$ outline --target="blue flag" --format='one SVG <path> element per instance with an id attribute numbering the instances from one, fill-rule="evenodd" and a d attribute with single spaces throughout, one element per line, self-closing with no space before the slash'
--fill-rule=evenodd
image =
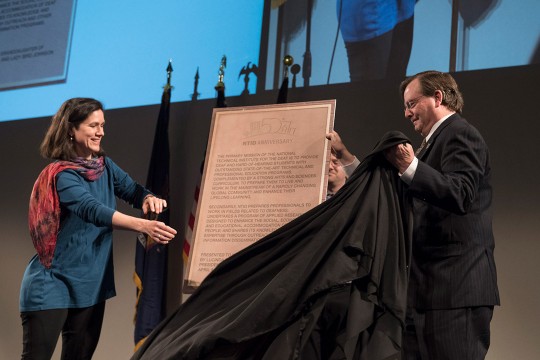
<path id="1" fill-rule="evenodd" d="M 140 233 L 137 237 L 134 280 L 137 287 L 137 301 L 136 305 L 134 338 L 136 351 L 152 330 L 166 316 L 166 295 L 168 251 L 166 245 L 158 244 L 148 235 Z M 159 115 L 157 123 L 146 186 L 151 192 L 164 199 L 169 200 L 169 165 L 170 155 L 168 133 L 170 107 L 171 87 L 168 83 L 163 92 Z M 169 225 L 169 211 L 163 211 L 157 219 Z M 150 214 L 152 219 L 156 219 L 156 214 Z"/>

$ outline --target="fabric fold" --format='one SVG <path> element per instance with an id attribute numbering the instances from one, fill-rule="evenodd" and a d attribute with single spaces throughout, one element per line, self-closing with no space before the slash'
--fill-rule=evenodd
<path id="1" fill-rule="evenodd" d="M 131 359 L 301 359 L 310 343 L 310 339 L 320 327 L 321 319 L 328 317 L 337 298 L 337 311 L 345 313 L 346 321 L 335 330 L 335 356 L 348 359 L 386 359 L 400 352 L 401 334 L 405 313 L 410 242 L 409 217 L 405 210 L 397 172 L 384 158 L 383 151 L 389 147 L 409 141 L 401 132 L 388 132 L 378 143 L 335 196 L 222 262 L 201 284 L 194 294 L 158 326 Z"/>

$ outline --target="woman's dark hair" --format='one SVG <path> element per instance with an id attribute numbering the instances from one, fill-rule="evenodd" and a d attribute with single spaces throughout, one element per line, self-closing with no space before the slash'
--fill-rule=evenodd
<path id="1" fill-rule="evenodd" d="M 49 159 L 66 160 L 71 160 L 77 157 L 74 147 L 72 138 L 70 135 L 72 129 L 78 129 L 79 125 L 91 115 L 95 111 L 104 109 L 102 103 L 97 100 L 90 98 L 73 98 L 64 102 L 58 111 L 52 118 L 51 123 L 41 144 L 40 148 L 40 152 L 42 156 Z M 100 148 L 100 151 L 95 155 L 99 156 L 104 155 L 104 151 Z"/>
<path id="2" fill-rule="evenodd" d="M 431 70 L 419 73 L 406 79 L 401 83 L 400 88 L 402 99 L 406 88 L 413 80 L 418 79 L 421 87 L 422 94 L 426 96 L 434 96 L 436 91 L 439 90 L 443 93 L 442 105 L 444 105 L 451 110 L 461 113 L 464 105 L 463 97 L 454 78 L 450 74 Z"/>

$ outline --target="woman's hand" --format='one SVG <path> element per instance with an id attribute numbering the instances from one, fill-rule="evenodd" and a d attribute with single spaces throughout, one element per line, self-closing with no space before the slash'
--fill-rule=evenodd
<path id="1" fill-rule="evenodd" d="M 177 233 L 176 230 L 171 227 L 160 221 L 152 220 L 146 220 L 145 226 L 142 232 L 146 233 L 149 236 L 155 241 L 161 244 L 167 244 L 174 238 Z"/>
<path id="2" fill-rule="evenodd" d="M 151 206 L 154 205 L 154 210 L 163 211 L 163 207 L 166 202 L 153 196 L 153 199 L 145 199 L 144 203 L 145 203 L 152 219 L 148 219 L 136 217 L 124 214 L 118 211 L 113 212 L 112 223 L 113 227 L 117 229 L 130 230 L 143 233 L 149 236 L 158 243 L 162 244 L 166 244 L 175 237 L 177 233 L 176 230 L 161 221 L 153 220 L 157 218 L 157 214 L 152 212 Z"/>
<path id="3" fill-rule="evenodd" d="M 158 214 L 162 213 L 167 207 L 167 203 L 166 200 L 157 197 L 153 195 L 147 195 L 143 201 L 142 208 L 144 214 L 149 214 L 147 213 L 152 212 Z"/>

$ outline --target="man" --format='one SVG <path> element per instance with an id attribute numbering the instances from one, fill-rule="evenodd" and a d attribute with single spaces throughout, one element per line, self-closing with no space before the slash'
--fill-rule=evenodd
<path id="1" fill-rule="evenodd" d="M 326 134 L 326 138 L 330 141 L 332 150 L 332 159 L 336 159 L 342 167 L 345 173 L 346 178 L 350 177 L 351 175 L 360 163 L 356 156 L 347 149 L 340 136 L 335 130 L 333 130 Z"/>
<path id="2" fill-rule="evenodd" d="M 331 153 L 331 160 L 329 166 L 328 179 L 327 194 L 326 199 L 328 199 L 334 195 L 345 183 L 347 179 L 347 175 L 344 170 L 342 165 L 335 155 Z"/>
<path id="3" fill-rule="evenodd" d="M 463 105 L 463 98 L 454 79 L 449 74 L 428 70 L 404 80 L 400 88 L 405 107 L 405 116 L 425 139 L 416 156 L 410 144 L 398 144 L 385 153 L 386 157 L 398 170 L 411 201 L 413 221 L 413 251 L 408 292 L 408 306 L 404 345 L 404 359 L 484 359 L 490 343 L 490 324 L 494 305 L 500 305 L 496 279 L 496 272 L 493 253 L 494 249 L 491 207 L 492 198 L 491 173 L 488 148 L 479 132 L 460 115 Z"/>

